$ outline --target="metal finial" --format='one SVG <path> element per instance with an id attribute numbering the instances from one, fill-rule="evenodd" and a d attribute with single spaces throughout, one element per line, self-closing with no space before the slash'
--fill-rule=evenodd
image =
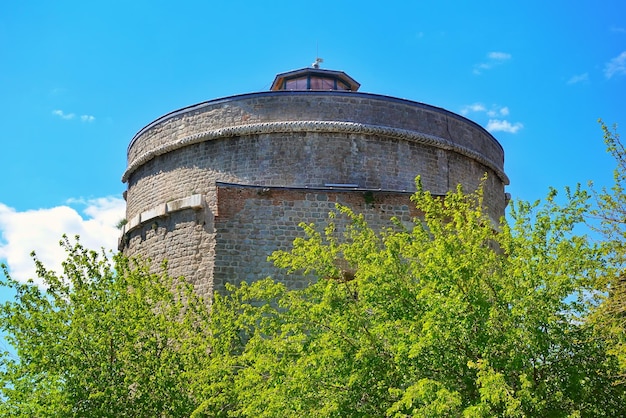
<path id="1" fill-rule="evenodd" d="M 313 68 L 318 69 L 319 69 L 320 65 L 323 61 L 323 59 L 317 56 L 313 64 L 312 65 Z"/>

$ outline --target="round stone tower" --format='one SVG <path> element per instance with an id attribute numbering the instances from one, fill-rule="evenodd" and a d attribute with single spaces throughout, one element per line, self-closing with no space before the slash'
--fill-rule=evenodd
<path id="1" fill-rule="evenodd" d="M 286 276 L 267 261 L 267 256 L 277 249 L 289 249 L 294 238 L 302 235 L 298 222 L 313 222 L 322 226 L 336 202 L 362 213 L 373 227 L 384 227 L 393 215 L 408 222 L 415 213 L 409 198 L 415 190 L 415 176 L 420 175 L 425 188 L 435 194 L 443 194 L 460 184 L 468 191 L 474 191 L 486 173 L 485 198 L 490 216 L 495 219 L 503 215 L 506 204 L 504 186 L 509 182 L 503 170 L 504 151 L 493 136 L 474 122 L 446 110 L 425 104 L 387 96 L 358 92 L 360 84 L 343 72 L 320 69 L 315 66 L 277 75 L 270 90 L 212 100 L 174 111 L 150 123 L 135 135 L 128 148 L 128 166 L 121 180 L 127 183 L 127 221 L 120 240 L 120 249 L 130 256 L 140 255 L 155 262 L 167 259 L 171 275 L 184 275 L 204 296 L 223 290 L 226 282 L 251 281 L 270 276 L 297 288 L 304 285 L 301 278 Z"/>

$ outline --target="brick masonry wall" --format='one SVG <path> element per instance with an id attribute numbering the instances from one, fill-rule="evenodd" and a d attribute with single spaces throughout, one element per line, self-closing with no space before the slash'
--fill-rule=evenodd
<path id="1" fill-rule="evenodd" d="M 207 296 L 213 294 L 213 281 L 206 279 L 212 276 L 213 271 L 215 248 L 215 232 L 213 222 L 214 216 L 210 211 L 187 209 L 154 219 L 125 234 L 123 246 L 125 254 L 131 257 L 140 257 L 140 261 L 149 263 L 154 271 L 159 271 L 161 264 L 165 259 L 168 263 L 168 273 L 175 277 L 183 276 L 193 285 L 198 293 Z"/>
<path id="2" fill-rule="evenodd" d="M 215 223 L 217 241 L 215 248 L 214 289 L 219 292 L 224 292 L 225 283 L 237 284 L 243 281 L 250 282 L 267 277 L 271 277 L 284 283 L 293 288 L 301 288 L 313 278 L 296 274 L 288 274 L 267 261 L 267 257 L 277 250 L 290 251 L 294 238 L 306 236 L 300 226 L 299 222 L 314 223 L 317 230 L 322 231 L 328 224 L 330 211 L 334 211 L 337 203 L 348 207 L 357 213 L 363 213 L 369 225 L 379 230 L 385 227 L 392 227 L 391 217 L 395 217 L 410 227 L 412 219 L 418 215 L 414 205 L 410 200 L 410 193 L 394 193 L 353 191 L 291 190 L 229 186 L 219 185 L 218 190 L 218 214 Z M 340 232 L 345 224 L 345 218 L 339 217 L 334 220 Z"/>
<path id="3" fill-rule="evenodd" d="M 177 111 L 158 119 L 141 130 L 132 140 L 128 150 L 128 160 L 129 164 L 145 153 L 155 149 L 168 142 L 205 132 L 257 123 L 264 123 L 280 121 L 336 121 L 353 122 L 381 126 L 392 126 L 396 128 L 431 134 L 476 151 L 492 159 L 497 164 L 503 164 L 503 150 L 496 140 L 480 126 L 461 116 L 433 106 L 396 98 L 365 93 L 335 91 L 331 92 L 308 91 L 292 92 L 281 91 L 256 93 L 209 101 Z"/>
<path id="4" fill-rule="evenodd" d="M 284 186 L 320 186 L 326 183 L 355 183 L 361 187 L 400 190 L 413 190 L 413 179 L 418 174 L 422 175 L 425 186 L 436 193 L 444 192 L 460 182 L 472 188 L 486 171 L 493 179 L 494 210 L 504 209 L 504 185 L 509 181 L 502 177 L 503 151 L 495 139 L 479 126 L 462 117 L 435 107 L 388 97 L 359 93 L 325 92 L 270 92 L 258 93 L 213 101 L 198 105 L 159 119 L 135 135 L 128 152 L 129 171 L 123 176 L 128 182 L 128 218 L 158 203 L 195 193 L 206 193 L 211 207 L 215 207 L 211 184 L 217 181 Z M 438 138 L 444 142 L 436 146 L 405 138 L 361 133 L 337 132 L 337 126 L 324 127 L 317 131 L 308 126 L 269 127 L 259 134 L 229 134 L 223 130 L 258 123 L 305 120 L 344 123 L 355 123 L 406 130 Z M 456 152 L 453 146 L 483 157 L 492 164 Z M 462 168 L 449 164 L 449 155 L 459 154 L 455 161 L 461 161 Z M 212 132 L 212 136 L 201 138 L 205 132 Z"/>
<path id="5" fill-rule="evenodd" d="M 313 132 L 257 135 L 208 141 L 175 150 L 151 160 L 134 172 L 130 179 L 127 200 L 127 215 L 129 219 L 142 211 L 164 202 L 197 193 L 206 194 L 210 209 L 216 210 L 215 181 L 246 184 L 275 186 L 320 187 L 332 183 L 357 184 L 360 188 L 415 191 L 415 176 L 420 175 L 425 188 L 436 194 L 443 194 L 460 183 L 468 190 L 474 190 L 486 172 L 489 179 L 486 190 L 495 217 L 503 213 L 505 205 L 504 185 L 491 169 L 465 156 L 417 143 L 377 137 Z"/>
<path id="6" fill-rule="evenodd" d="M 255 280 L 267 276 L 276 277 L 294 287 L 303 286 L 302 278 L 287 276 L 266 261 L 268 254 L 277 249 L 288 249 L 295 237 L 303 232 L 296 226 L 300 221 L 324 224 L 328 213 L 337 201 L 365 214 L 374 227 L 386 226 L 391 216 L 410 219 L 413 208 L 408 195 L 415 190 L 414 177 L 420 175 L 425 188 L 435 194 L 444 194 L 461 183 L 467 191 L 474 191 L 486 172 L 485 199 L 493 219 L 503 215 L 506 204 L 504 185 L 509 182 L 503 171 L 503 150 L 495 139 L 481 127 L 460 116 L 435 107 L 393 98 L 360 93 L 330 92 L 267 92 L 221 99 L 186 108 L 156 120 L 138 133 L 132 141 L 128 153 L 128 168 L 123 178 L 128 182 L 127 219 L 132 220 L 165 204 L 194 195 L 202 195 L 203 205 L 157 216 L 125 230 L 121 247 L 128 255 L 141 255 L 156 261 L 168 258 L 171 274 L 185 276 L 201 294 L 211 295 L 214 290 L 223 291 L 225 283 Z M 356 184 L 359 188 L 378 190 L 375 205 L 366 204 L 363 192 L 314 191 L 330 183 Z M 217 186 L 220 182 L 260 187 Z"/>
<path id="7" fill-rule="evenodd" d="M 154 271 L 158 271 L 163 260 L 167 260 L 169 275 L 185 277 L 193 285 L 199 294 L 210 297 L 214 291 L 225 292 L 225 283 L 238 284 L 244 281 L 252 282 L 269 276 L 294 288 L 301 288 L 313 278 L 289 273 L 277 268 L 266 258 L 276 250 L 289 251 L 295 238 L 305 236 L 300 223 L 314 223 L 320 232 L 328 225 L 330 211 L 335 211 L 336 204 L 347 206 L 357 213 L 363 213 L 367 222 L 376 229 L 394 226 L 390 218 L 395 217 L 409 227 L 418 214 L 410 198 L 411 193 L 396 193 L 360 190 L 348 191 L 271 188 L 260 186 L 250 186 L 218 184 L 216 191 L 218 204 L 216 215 L 206 207 L 199 209 L 185 209 L 153 218 L 126 233 L 122 244 L 126 254 L 132 257 L 137 256 L 151 264 Z M 339 217 L 333 220 L 338 226 L 338 231 L 345 227 L 346 219 Z"/>

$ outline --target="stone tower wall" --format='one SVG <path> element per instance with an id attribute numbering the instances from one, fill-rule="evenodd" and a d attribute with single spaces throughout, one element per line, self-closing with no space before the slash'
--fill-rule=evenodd
<path id="1" fill-rule="evenodd" d="M 255 279 L 278 274 L 265 260 L 274 249 L 283 249 L 301 232 L 297 227 L 298 221 L 321 223 L 335 202 L 346 203 L 357 211 L 366 210 L 377 228 L 388 221 L 390 213 L 408 216 L 411 206 L 407 197 L 415 190 L 414 177 L 420 175 L 425 188 L 435 194 L 443 194 L 461 184 L 468 190 L 474 190 L 486 173 L 485 197 L 492 219 L 501 216 L 506 205 L 504 186 L 509 181 L 503 171 L 503 151 L 495 139 L 481 127 L 462 117 L 435 107 L 384 96 L 345 92 L 282 92 L 252 93 L 211 101 L 177 111 L 158 119 L 140 131 L 131 142 L 128 152 L 128 167 L 122 179 L 128 182 L 126 226 L 119 246 L 129 255 L 141 254 L 154 260 L 168 258 L 172 274 L 186 276 L 204 294 L 224 289 L 224 283 Z M 363 194 L 374 191 L 378 194 L 378 206 L 363 206 Z M 295 287 L 303 282 L 284 276 Z"/>

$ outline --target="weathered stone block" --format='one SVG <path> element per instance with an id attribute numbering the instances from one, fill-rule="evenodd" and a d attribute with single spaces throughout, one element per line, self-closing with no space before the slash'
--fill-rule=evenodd
<path id="1" fill-rule="evenodd" d="M 156 218 L 165 216 L 167 212 L 166 204 L 160 204 L 151 209 L 145 211 L 140 214 L 140 222 L 143 223 Z"/>

